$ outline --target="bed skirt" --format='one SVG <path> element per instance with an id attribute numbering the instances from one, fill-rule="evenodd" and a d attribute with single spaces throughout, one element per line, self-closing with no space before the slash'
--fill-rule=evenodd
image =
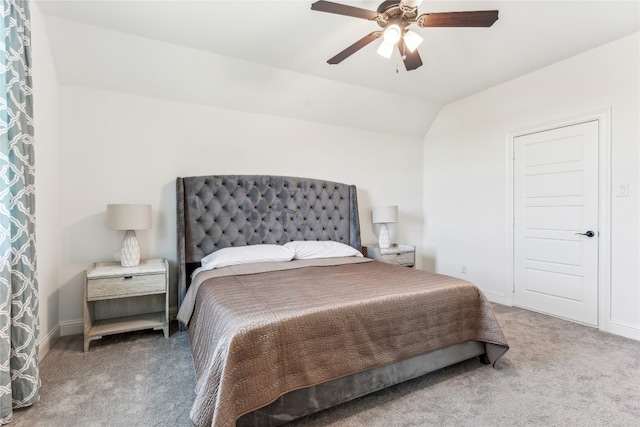
<path id="1" fill-rule="evenodd" d="M 293 420 L 340 404 L 408 380 L 413 379 L 448 366 L 486 353 L 484 343 L 477 341 L 469 341 L 391 364 L 371 369 L 314 386 L 292 391 L 282 396 L 271 404 L 244 415 L 237 420 L 236 427 L 249 427 L 258 426 L 273 427 Z"/>

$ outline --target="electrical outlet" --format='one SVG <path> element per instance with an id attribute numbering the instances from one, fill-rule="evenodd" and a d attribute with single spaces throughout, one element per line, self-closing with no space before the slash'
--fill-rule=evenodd
<path id="1" fill-rule="evenodd" d="M 629 183 L 619 183 L 617 187 L 616 197 L 628 197 L 629 195 Z"/>
<path id="2" fill-rule="evenodd" d="M 460 270 L 461 274 L 466 274 L 467 272 L 467 270 L 466 265 L 461 265 L 461 269 Z"/>

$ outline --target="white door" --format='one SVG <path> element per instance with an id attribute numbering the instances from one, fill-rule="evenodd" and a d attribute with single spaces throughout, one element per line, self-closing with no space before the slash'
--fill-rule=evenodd
<path id="1" fill-rule="evenodd" d="M 593 325 L 598 323 L 598 120 L 539 132 L 514 138 L 514 302 L 517 306 Z"/>

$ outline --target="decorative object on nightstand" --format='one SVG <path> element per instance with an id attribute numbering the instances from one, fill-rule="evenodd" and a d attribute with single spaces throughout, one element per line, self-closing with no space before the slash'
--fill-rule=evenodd
<path id="1" fill-rule="evenodd" d="M 363 247 L 363 254 L 368 257 L 374 259 L 388 263 L 402 266 L 413 267 L 415 266 L 415 246 L 394 244 L 387 248 L 380 248 L 379 245 L 369 245 Z"/>
<path id="2" fill-rule="evenodd" d="M 153 259 L 140 262 L 136 267 L 123 268 L 119 262 L 95 263 L 85 274 L 84 301 L 84 352 L 88 351 L 90 342 L 112 334 L 148 329 L 163 330 L 165 338 L 169 337 L 168 308 L 168 264 L 166 259 Z"/>
<path id="3" fill-rule="evenodd" d="M 151 205 L 143 204 L 109 204 L 107 207 L 107 225 L 110 229 L 117 230 L 125 230 L 126 232 L 121 253 L 121 263 L 122 267 L 133 267 L 138 265 L 140 261 L 140 252 L 135 232 L 135 230 L 141 230 L 151 228 Z"/>
<path id="4" fill-rule="evenodd" d="M 390 236 L 387 224 L 397 222 L 397 206 L 382 206 L 380 207 L 373 207 L 372 212 L 372 222 L 375 224 L 380 224 L 379 237 L 379 247 L 383 249 L 389 248 L 390 244 Z"/>

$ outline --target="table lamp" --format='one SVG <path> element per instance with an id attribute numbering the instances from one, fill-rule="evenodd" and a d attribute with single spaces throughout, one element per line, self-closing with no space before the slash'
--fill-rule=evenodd
<path id="1" fill-rule="evenodd" d="M 109 204 L 107 207 L 107 225 L 110 229 L 126 231 L 121 254 L 121 263 L 122 267 L 133 267 L 138 265 L 140 261 L 140 252 L 135 230 L 147 229 L 151 227 L 151 205 L 141 204 Z"/>
<path id="2" fill-rule="evenodd" d="M 372 212 L 372 222 L 375 224 L 380 224 L 379 237 L 379 246 L 382 250 L 390 247 L 390 237 L 387 225 L 389 223 L 393 223 L 397 222 L 397 206 L 383 206 L 381 207 L 373 207 Z"/>

